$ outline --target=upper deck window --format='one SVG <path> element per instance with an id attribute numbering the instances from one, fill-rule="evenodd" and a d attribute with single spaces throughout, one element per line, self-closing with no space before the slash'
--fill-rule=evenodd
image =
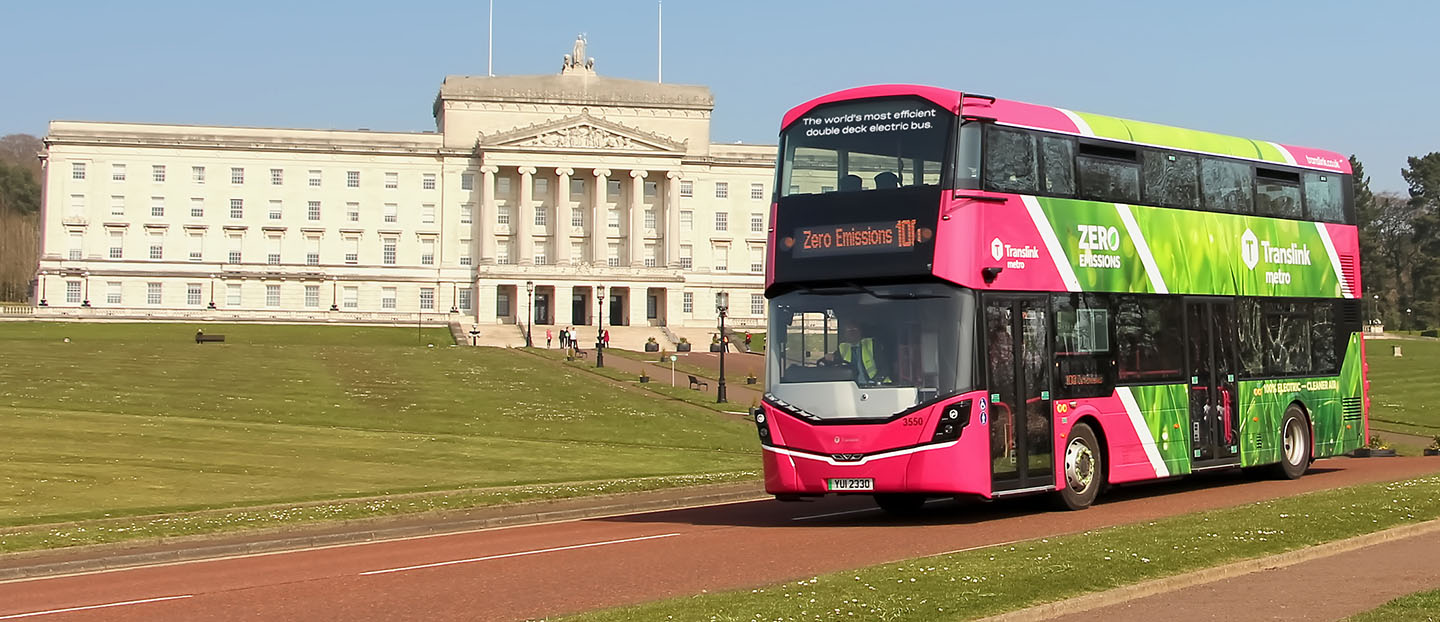
<path id="1" fill-rule="evenodd" d="M 779 187 L 785 195 L 882 190 L 904 187 L 939 185 L 953 115 L 930 102 L 915 98 L 902 97 L 843 102 L 820 106 L 795 121 L 782 135 L 782 157 Z"/>

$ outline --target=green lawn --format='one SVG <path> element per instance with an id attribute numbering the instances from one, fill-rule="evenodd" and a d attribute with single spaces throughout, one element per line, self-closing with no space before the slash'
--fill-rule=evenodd
<path id="1" fill-rule="evenodd" d="M 448 331 L 382 328 L 234 325 L 205 325 L 207 334 L 226 334 L 226 344 L 193 344 L 194 324 L 142 324 L 0 323 L 0 526 L 410 492 L 755 470 L 758 465 L 751 424 L 698 408 L 615 387 L 601 379 L 526 354 L 498 349 L 451 347 Z"/>
<path id="2" fill-rule="evenodd" d="M 1440 475 L 1411 480 L 1338 489 L 1142 523 L 911 560 L 728 592 L 684 597 L 633 607 L 586 614 L 563 619 L 588 622 L 631 620 L 703 620 L 725 622 L 764 620 L 885 620 L 895 622 L 972 619 L 1154 579 L 1279 553 L 1440 517 Z"/>
<path id="3" fill-rule="evenodd" d="M 1374 610 L 1350 617 L 1346 622 L 1394 622 L 1398 621 L 1415 622 L 1440 622 L 1440 589 L 1414 594 L 1393 600 L 1381 607 Z"/>
<path id="4" fill-rule="evenodd" d="M 1440 392 L 1440 340 L 1423 339 L 1372 339 L 1365 342 L 1371 385 L 1371 424 L 1374 428 L 1426 437 L 1440 435 Z M 1392 346 L 1401 346 L 1403 357 L 1392 356 Z"/>

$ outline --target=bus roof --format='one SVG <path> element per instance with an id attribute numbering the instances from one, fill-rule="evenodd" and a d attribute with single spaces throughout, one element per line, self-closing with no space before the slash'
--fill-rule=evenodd
<path id="1" fill-rule="evenodd" d="M 1138 144 L 1232 157 L 1349 174 L 1352 170 L 1348 158 L 1335 152 L 1250 139 L 1027 103 L 1012 100 L 994 99 L 935 87 L 911 85 L 874 85 L 843 90 L 816 98 L 793 108 L 783 118 L 781 131 L 819 105 L 846 100 L 905 95 L 921 97 L 952 112 L 994 118 L 998 123 Z"/>

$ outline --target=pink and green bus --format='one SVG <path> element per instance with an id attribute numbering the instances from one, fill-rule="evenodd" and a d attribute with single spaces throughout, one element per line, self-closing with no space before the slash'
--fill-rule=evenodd
<path id="1" fill-rule="evenodd" d="M 753 414 L 763 448 L 766 490 L 783 500 L 834 493 L 872 495 L 885 510 L 910 513 L 932 497 L 1052 493 L 1070 509 L 1087 508 L 1107 486 L 1220 469 L 1257 469 L 1296 479 L 1316 460 L 1360 448 L 1368 432 L 1357 237 L 1349 160 L 1336 153 L 1115 118 L 930 87 L 889 85 L 847 90 L 817 98 L 788 111 L 782 123 L 766 277 L 769 323 L 765 398 Z"/>

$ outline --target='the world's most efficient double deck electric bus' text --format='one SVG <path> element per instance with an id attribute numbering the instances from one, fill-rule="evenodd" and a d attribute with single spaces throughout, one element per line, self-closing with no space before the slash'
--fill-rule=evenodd
<path id="1" fill-rule="evenodd" d="M 831 493 L 870 494 L 888 511 L 913 512 L 929 497 L 1054 492 L 1070 509 L 1088 507 L 1107 484 L 1163 478 L 1218 468 L 1264 468 L 1293 479 L 1315 459 L 1347 452 L 1363 444 L 1367 431 L 1357 238 L 1348 159 L 1335 153 L 1114 118 L 930 87 L 872 86 L 834 93 L 793 108 L 783 119 L 766 271 L 769 324 L 765 399 L 755 412 L 768 492 L 784 500 Z"/>

